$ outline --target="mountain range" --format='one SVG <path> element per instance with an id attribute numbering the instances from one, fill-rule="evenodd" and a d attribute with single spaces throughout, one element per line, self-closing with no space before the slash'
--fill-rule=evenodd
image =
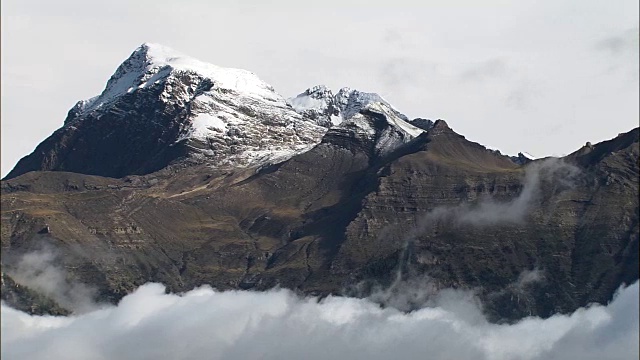
<path id="1" fill-rule="evenodd" d="M 496 321 L 569 312 L 593 302 L 606 303 L 620 286 L 638 280 L 638 206 L 639 128 L 594 145 L 590 143 L 562 158 L 533 159 L 523 154 L 507 156 L 464 138 L 443 120 L 409 119 L 379 95 L 342 87 L 337 93 L 319 84 L 287 100 L 251 72 L 209 65 L 157 44 L 142 44 L 118 67 L 99 96 L 78 102 L 69 112 L 63 126 L 42 142 L 2 180 L 2 299 L 15 307 L 38 313 L 65 313 L 74 309 L 23 272 L 25 255 L 46 250 L 70 280 L 93 287 L 98 301 L 115 302 L 146 281 L 162 282 L 173 292 L 186 291 L 205 283 L 220 289 L 265 290 L 279 285 L 313 295 L 378 296 L 379 302 L 409 311 L 424 304 L 431 293 L 447 287 L 473 289 L 484 303 L 486 313 Z M 387 295 L 401 288 L 421 289 L 399 303 Z"/>

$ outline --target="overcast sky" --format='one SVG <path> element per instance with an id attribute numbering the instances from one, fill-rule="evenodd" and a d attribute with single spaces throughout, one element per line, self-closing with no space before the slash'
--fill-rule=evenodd
<path id="1" fill-rule="evenodd" d="M 513 155 L 522 150 L 537 156 L 569 154 L 588 141 L 599 142 L 638 126 L 638 0 L 585 1 L 469 1 L 341 1 L 325 0 L 318 2 L 282 1 L 225 1 L 195 0 L 90 1 L 82 0 L 2 0 L 2 177 L 23 157 L 32 151 L 36 145 L 62 125 L 68 110 L 79 100 L 98 95 L 115 69 L 142 42 L 156 42 L 216 65 L 249 69 L 286 97 L 293 96 L 314 85 L 323 83 L 335 91 L 345 86 L 378 93 L 409 117 L 441 118 L 465 137 Z"/>

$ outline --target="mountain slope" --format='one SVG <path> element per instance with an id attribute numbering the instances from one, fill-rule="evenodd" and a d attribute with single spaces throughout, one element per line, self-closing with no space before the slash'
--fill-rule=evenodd
<path id="1" fill-rule="evenodd" d="M 317 86 L 294 98 L 286 100 L 254 74 L 245 70 L 224 68 L 202 62 L 157 44 L 143 44 L 122 63 L 108 81 L 104 91 L 96 97 L 78 102 L 69 112 L 63 126 L 40 144 L 33 153 L 20 160 L 6 178 L 12 178 L 30 171 L 66 171 L 117 178 L 154 172 L 173 164 L 180 168 L 181 164 L 206 163 L 217 168 L 255 167 L 279 162 L 309 149 L 318 143 L 328 128 L 351 122 L 362 110 L 374 107 L 376 111 L 391 113 L 396 126 L 414 136 L 420 131 L 405 123 L 409 120 L 376 94 L 343 88 L 335 96 L 326 87 Z"/>
<path id="2" fill-rule="evenodd" d="M 531 314 L 548 316 L 557 311 L 567 312 L 591 302 L 607 302 L 621 283 L 637 279 L 638 206 L 637 191 L 638 152 L 637 129 L 617 140 L 616 151 L 602 158 L 576 154 L 565 159 L 580 170 L 569 186 L 553 171 L 543 178 L 535 193 L 527 190 L 527 171 L 540 160 L 523 167 L 452 132 L 444 122 L 437 122 L 432 130 L 381 156 L 374 143 L 330 131 L 318 146 L 285 162 L 255 170 L 218 170 L 202 165 L 191 166 L 178 173 L 166 170 L 143 176 L 130 176 L 120 180 L 59 172 L 35 172 L 2 182 L 2 242 L 4 271 L 10 274 L 21 254 L 28 253 L 44 242 L 54 248 L 73 278 L 97 286 L 102 300 L 113 301 L 146 281 L 161 281 L 177 292 L 205 283 L 221 288 L 267 289 L 278 284 L 313 294 L 343 293 L 364 296 L 377 286 L 394 286 L 397 280 L 427 277 L 438 287 L 478 288 L 494 319 L 515 319 Z M 469 208 L 481 206 L 488 196 L 496 203 L 517 203 L 524 193 L 533 194 L 516 218 L 487 223 L 459 222 L 454 218 Z M 542 274 L 537 281 L 516 286 L 524 270 Z M 361 115 L 375 123 L 376 113 Z M 445 214 L 432 220 L 429 214 L 440 211 Z M 594 152 L 609 146 L 605 143 L 596 145 Z"/>
<path id="3" fill-rule="evenodd" d="M 143 44 L 124 61 L 109 80 L 102 94 L 92 99 L 78 102 L 70 111 L 64 125 L 37 147 L 32 154 L 22 159 L 6 177 L 10 178 L 35 170 L 68 171 L 119 178 L 128 175 L 149 173 L 163 168 L 178 159 L 194 162 L 207 162 L 216 167 L 252 166 L 284 158 L 308 149 L 318 142 L 325 131 L 295 112 L 273 88 L 248 71 L 222 68 L 190 58 L 165 47 L 153 44 Z"/>
<path id="4" fill-rule="evenodd" d="M 2 298 L 35 312 L 65 313 L 68 299 L 58 299 L 24 275 L 24 256 L 48 259 L 47 265 L 67 274 L 70 281 L 94 285 L 99 300 L 113 302 L 148 281 L 161 281 L 172 291 L 184 291 L 206 283 L 220 289 L 267 289 L 278 285 L 312 294 L 380 295 L 381 287 L 391 293 L 403 287 L 423 289 L 401 303 L 388 303 L 384 296 L 379 301 L 408 311 L 422 305 L 435 290 L 447 287 L 473 289 L 484 302 L 486 312 L 495 320 L 514 320 L 530 315 L 549 316 L 558 312 L 570 312 L 591 302 L 607 303 L 621 284 L 638 280 L 638 135 L 638 128 L 596 145 L 589 144 L 563 159 L 512 159 L 456 134 L 445 121 L 407 118 L 376 94 L 344 89 L 335 95 L 325 87 L 315 87 L 287 102 L 251 73 L 206 65 L 159 46 L 145 44 L 117 69 L 101 96 L 76 104 L 62 127 L 24 158 L 1 185 Z"/>

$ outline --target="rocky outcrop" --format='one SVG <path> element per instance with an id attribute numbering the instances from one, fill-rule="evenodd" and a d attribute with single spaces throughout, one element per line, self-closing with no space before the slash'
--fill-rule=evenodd
<path id="1" fill-rule="evenodd" d="M 318 85 L 304 91 L 304 92 L 287 100 L 288 104 L 297 111 L 321 126 L 329 128 L 339 125 L 344 122 L 348 122 L 355 116 L 372 105 L 377 104 L 385 107 L 392 115 L 405 121 L 409 121 L 407 117 L 398 111 L 379 95 L 375 93 L 370 93 L 361 91 L 347 87 L 341 88 L 335 95 L 330 89 L 323 85 Z M 428 129 L 417 125 L 413 125 L 424 129 Z M 415 119 L 419 122 L 424 119 Z M 425 126 L 429 123 L 421 123 Z"/>

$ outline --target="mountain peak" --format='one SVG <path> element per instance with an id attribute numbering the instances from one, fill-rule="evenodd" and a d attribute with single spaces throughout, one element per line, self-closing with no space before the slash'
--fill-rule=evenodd
<path id="1" fill-rule="evenodd" d="M 320 142 L 327 129 L 340 126 L 349 132 L 380 144 L 380 152 L 400 146 L 423 132 L 424 128 L 416 127 L 379 95 L 345 87 L 334 94 L 326 85 L 315 85 L 288 102 L 250 71 L 226 68 L 206 63 L 159 44 L 143 43 L 132 52 L 109 79 L 103 92 L 96 97 L 78 102 L 70 111 L 64 125 L 13 171 L 12 176 L 32 169 L 72 171 L 114 177 L 157 171 L 178 158 L 194 162 L 207 162 L 219 168 L 255 166 L 282 160 L 306 150 Z M 63 147 L 67 156 L 59 156 Z"/>
<path id="2" fill-rule="evenodd" d="M 247 70 L 222 67 L 201 61 L 183 54 L 169 47 L 153 43 L 143 43 L 120 65 L 108 81 L 104 90 L 99 96 L 78 102 L 72 111 L 75 116 L 101 107 L 126 94 L 161 83 L 172 75 L 186 73 L 211 80 L 214 89 L 220 89 L 233 92 L 239 95 L 279 102 L 284 102 L 283 98 L 274 91 L 273 87 L 261 80 L 253 73 Z"/>
<path id="3" fill-rule="evenodd" d="M 432 127 L 432 130 L 436 132 L 451 131 L 451 129 L 448 125 L 445 120 L 439 119 L 435 121 Z"/>
<path id="4" fill-rule="evenodd" d="M 320 84 L 312 87 L 304 91 L 304 95 L 305 94 L 316 97 L 327 96 L 328 96 L 332 97 L 333 95 L 332 91 L 325 85 Z"/>
<path id="5" fill-rule="evenodd" d="M 145 54 L 149 57 L 155 57 L 162 56 L 167 57 L 167 55 L 171 55 L 168 57 L 185 57 L 185 55 L 180 53 L 177 51 L 167 46 L 160 44 L 148 42 L 145 42 L 138 47 L 134 52 L 135 53 L 137 52 Z"/>
<path id="6" fill-rule="evenodd" d="M 133 60 L 142 60 L 142 63 L 145 63 L 154 59 L 166 58 L 172 58 L 187 57 L 182 54 L 171 48 L 160 44 L 145 42 L 135 49 L 126 61 Z"/>
<path id="7" fill-rule="evenodd" d="M 196 69 L 204 64 L 199 60 L 195 59 L 169 47 L 161 44 L 145 42 L 135 49 L 129 57 L 124 63 L 134 64 L 141 68 L 145 68 L 154 65 L 161 66 L 169 64 L 178 65 L 180 64 L 185 65 L 189 64 Z M 210 66 L 212 64 L 205 64 Z"/>
<path id="8" fill-rule="evenodd" d="M 398 117 L 407 122 L 408 118 L 403 114 L 399 112 L 389 103 L 378 94 L 356 90 L 349 87 L 342 87 L 335 95 L 326 85 L 318 85 L 309 88 L 295 97 L 290 98 L 286 101 L 298 112 L 314 120 L 319 125 L 326 127 L 336 126 L 350 119 L 363 110 L 374 104 L 382 104 L 389 108 Z"/>
<path id="9" fill-rule="evenodd" d="M 137 48 L 118 67 L 107 83 L 101 94 L 88 100 L 80 101 L 70 110 L 63 126 L 40 145 L 37 151 L 20 161 L 9 175 L 15 176 L 34 169 L 71 171 L 113 177 L 147 173 L 161 169 L 178 160 L 193 163 L 206 162 L 218 168 L 234 168 L 256 166 L 285 159 L 319 143 L 326 130 L 316 125 L 287 105 L 286 100 L 253 73 L 245 70 L 219 67 L 187 56 L 166 46 L 145 42 Z"/>

